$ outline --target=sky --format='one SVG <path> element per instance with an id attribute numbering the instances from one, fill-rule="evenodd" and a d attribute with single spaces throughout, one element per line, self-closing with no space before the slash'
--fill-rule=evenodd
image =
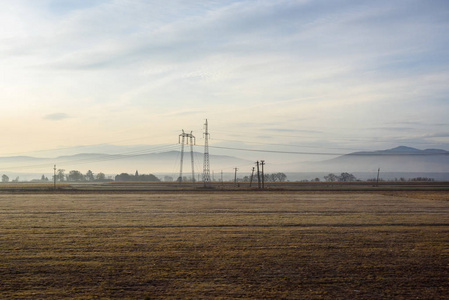
<path id="1" fill-rule="evenodd" d="M 0 122 L 2 139 L 0 156 L 25 155 L 46 155 L 46 150 L 105 144 L 118 145 L 176 145 L 181 130 L 192 131 L 199 145 L 203 143 L 203 124 L 208 118 L 211 147 L 329 153 L 387 149 L 402 145 L 423 149 L 434 148 L 449 150 L 449 2 L 444 0 L 351 1 L 347 0 L 253 0 L 229 1 L 167 0 L 163 1 L 141 0 L 0 0 Z M 225 153 L 227 149 L 211 148 L 211 152 Z M 279 161 L 287 156 L 279 154 Z M 294 157 L 298 160 L 310 157 Z"/>

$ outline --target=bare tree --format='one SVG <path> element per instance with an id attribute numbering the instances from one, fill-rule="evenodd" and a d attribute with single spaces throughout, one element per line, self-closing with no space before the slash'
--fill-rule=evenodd
<path id="1" fill-rule="evenodd" d="M 63 182 L 65 179 L 65 170 L 63 169 L 59 169 L 58 168 L 56 177 L 59 182 Z"/>
<path id="2" fill-rule="evenodd" d="M 333 182 L 338 180 L 338 179 L 337 175 L 333 174 L 334 173 L 330 173 L 326 176 L 324 176 L 324 179 L 327 181 Z"/>
<path id="3" fill-rule="evenodd" d="M 2 182 L 5 183 L 9 182 L 9 177 L 7 175 L 3 174 L 2 177 Z"/>
<path id="4" fill-rule="evenodd" d="M 342 174 L 338 177 L 339 181 L 355 181 L 357 180 L 355 176 L 352 174 L 345 172 L 344 173 L 340 173 Z"/>
<path id="5" fill-rule="evenodd" d="M 105 174 L 101 172 L 99 173 L 95 176 L 96 180 L 100 181 L 104 181 L 106 178 Z"/>
<path id="6" fill-rule="evenodd" d="M 84 179 L 84 175 L 80 172 L 76 170 L 71 170 L 69 173 L 68 177 L 68 181 L 83 181 Z"/>
<path id="7" fill-rule="evenodd" d="M 85 176 L 85 179 L 88 181 L 94 181 L 95 179 L 93 172 L 90 170 L 88 170 Z"/>

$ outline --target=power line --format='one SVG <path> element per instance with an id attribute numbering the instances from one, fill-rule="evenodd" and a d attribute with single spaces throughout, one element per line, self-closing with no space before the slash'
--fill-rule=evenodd
<path id="1" fill-rule="evenodd" d="M 210 177 L 208 147 L 213 148 L 227 150 L 232 150 L 252 152 L 301 155 L 332 156 L 340 156 L 344 155 L 357 156 L 445 156 L 449 155 L 449 152 L 421 152 L 417 153 L 409 152 L 383 152 L 379 153 L 373 152 L 357 152 L 353 153 L 329 152 L 297 151 L 287 151 L 263 149 L 255 149 L 231 147 L 214 146 L 208 145 L 208 140 L 210 137 L 207 127 L 207 119 L 204 137 L 205 137 L 205 155 L 206 153 L 203 169 L 203 176 L 207 176 L 206 180 L 210 181 Z M 168 145 L 158 146 L 147 149 L 136 150 L 113 154 L 99 154 L 94 157 L 82 158 L 78 158 L 74 157 L 65 161 L 56 161 L 60 165 L 68 164 L 72 165 L 92 163 L 106 161 L 123 159 L 141 156 L 168 150 L 173 149 L 179 145 L 175 144 L 170 144 Z M 286 146 L 315 148 L 317 147 L 282 144 L 268 143 L 260 143 L 244 141 L 219 139 L 217 140 L 247 143 L 252 143 L 261 145 Z M 34 168 L 43 167 L 48 167 L 50 163 L 34 164 L 5 168 L 5 170 L 14 169 Z M 69 147 L 65 148 L 53 149 L 35 151 L 30 152 L 44 152 L 61 150 L 74 148 L 76 147 Z M 97 146 L 99 147 L 109 145 L 107 144 L 100 144 L 98 145 L 91 145 L 79 146 L 80 148 L 85 147 Z M 329 149 L 352 150 L 345 148 L 326 148 Z M 193 162 L 193 151 L 192 154 L 192 174 L 194 169 Z M 124 141 L 143 139 L 142 138 L 135 139 L 121 140 Z M 42 158 L 50 161 L 52 158 Z M 57 159 L 63 158 L 62 156 Z M 191 147 L 193 146 L 191 142 Z"/>
<path id="2" fill-rule="evenodd" d="M 254 144 L 263 145 L 282 146 L 294 147 L 303 148 L 322 149 L 322 147 L 315 146 L 297 145 L 292 144 L 272 143 L 267 143 L 257 142 L 245 141 L 229 139 L 212 139 L 215 141 L 237 142 L 244 143 Z M 329 147 L 325 148 L 327 149 L 340 150 L 359 151 L 363 151 L 363 150 L 352 148 L 331 147 Z"/>
<path id="3" fill-rule="evenodd" d="M 310 155 L 335 156 L 349 155 L 354 156 L 445 156 L 449 155 L 449 152 L 422 153 L 397 152 L 380 153 L 370 152 L 359 152 L 353 153 L 347 154 L 349 153 L 336 153 L 314 152 L 310 152 L 288 151 L 272 150 L 262 149 L 250 149 L 229 147 L 213 146 L 208 146 L 213 148 L 229 150 L 233 150 L 255 152 L 272 153 L 287 154 Z"/>
<path id="4" fill-rule="evenodd" d="M 290 151 L 271 150 L 263 149 L 253 149 L 229 147 L 214 146 L 208 145 L 212 148 L 227 150 L 233 150 L 250 152 L 271 153 L 283 154 L 306 155 L 333 156 L 351 155 L 349 156 L 448 156 L 449 152 L 430 152 L 425 153 L 395 152 L 382 153 L 368 152 L 358 152 L 349 154 L 345 153 L 329 152 L 312 152 Z M 156 147 L 150 150 L 149 149 L 130 151 L 122 153 L 112 154 L 105 154 L 99 155 L 95 158 L 72 159 L 63 161 L 58 161 L 58 165 L 75 165 L 100 162 L 105 161 L 117 160 L 142 156 L 172 149 L 176 149 L 178 146 L 176 143 L 171 145 L 167 145 Z M 34 164 L 11 167 L 3 167 L 1 168 L 7 170 L 18 169 L 48 167 L 51 163 Z M 44 159 L 50 160 L 48 157 Z"/>
<path id="5" fill-rule="evenodd" d="M 332 156 L 337 155 L 343 155 L 345 154 L 337 153 L 328 153 L 308 152 L 286 151 L 273 150 L 259 149 L 252 149 L 238 148 L 230 147 L 212 146 L 208 146 L 212 148 L 231 150 L 245 151 L 254 152 L 272 153 L 289 154 L 294 154 L 313 155 L 328 155 Z"/>
<path id="6" fill-rule="evenodd" d="M 335 136 L 331 138 L 334 141 L 342 140 L 340 141 L 359 142 L 382 143 L 389 143 L 393 140 L 409 140 L 402 137 L 392 137 L 387 140 L 379 140 L 384 137 L 361 138 L 347 137 L 335 137 Z M 271 139 L 271 135 L 278 137 L 299 138 L 310 138 L 312 133 L 316 137 L 317 134 L 324 134 L 327 132 L 315 131 L 310 131 L 308 135 L 306 134 L 301 135 L 279 134 L 273 130 L 269 130 L 264 129 L 264 134 L 268 131 L 272 131 L 274 133 L 269 135 Z M 255 134 L 242 131 L 239 129 L 238 133 L 232 131 L 220 130 L 214 130 L 215 132 L 228 133 L 234 136 L 241 136 L 246 137 L 242 134 L 245 134 L 253 136 Z M 414 141 L 414 143 L 425 144 L 430 144 L 426 142 Z M 345 150 L 344 147 L 340 149 Z M 350 148 L 346 150 L 351 150 Z"/>
<path id="7" fill-rule="evenodd" d="M 6 153 L 2 154 L 3 156 L 8 155 L 6 156 L 10 156 L 15 155 L 13 156 L 28 154 L 32 153 L 49 152 L 53 152 L 70 149 L 82 148 L 93 147 L 112 146 L 116 146 L 120 147 L 120 145 L 112 145 L 115 143 L 119 143 L 131 141 L 141 140 L 149 138 L 154 138 L 154 136 L 148 136 L 144 137 L 130 139 L 126 139 L 122 140 L 105 142 L 98 144 L 82 145 L 76 146 L 72 146 L 57 148 L 48 149 L 44 149 L 32 151 L 22 152 Z"/>
<path id="8" fill-rule="evenodd" d="M 156 149 L 148 150 L 141 150 L 128 152 L 117 154 L 103 154 L 96 156 L 99 158 L 89 158 L 75 159 L 63 161 L 58 161 L 58 165 L 76 165 L 89 163 L 93 163 L 105 161 L 116 160 L 137 157 L 146 155 L 160 152 L 162 150 L 168 150 L 173 149 L 178 146 L 175 144 L 173 145 L 164 146 Z M 45 164 L 28 165 L 13 167 L 1 168 L 6 170 L 15 169 L 31 168 L 48 167 L 49 164 L 45 163 Z"/>

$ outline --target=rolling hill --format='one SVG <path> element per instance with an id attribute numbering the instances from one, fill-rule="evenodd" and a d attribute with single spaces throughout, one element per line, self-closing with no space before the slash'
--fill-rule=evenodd
<path id="1" fill-rule="evenodd" d="M 356 152 L 334 158 L 316 163 L 309 164 L 308 167 L 313 168 L 317 171 L 326 171 L 339 172 L 344 171 L 359 172 L 370 171 L 379 168 L 385 172 L 449 172 L 449 152 L 441 149 L 431 149 L 421 150 L 414 148 L 403 146 L 390 149 L 377 151 Z"/>
<path id="2" fill-rule="evenodd" d="M 171 174 L 176 177 L 180 170 L 180 151 L 168 151 L 156 153 L 130 154 L 115 154 L 85 153 L 61 156 L 53 158 L 42 158 L 26 156 L 0 157 L 0 172 L 9 176 L 11 180 L 19 176 L 21 180 L 29 180 L 39 178 L 43 174 L 51 178 L 54 165 L 59 169 L 65 169 L 67 174 L 70 170 L 78 170 L 85 174 L 89 169 L 96 173 L 102 172 L 113 176 L 122 173 L 134 173 L 137 169 L 140 174 L 157 173 Z M 383 172 L 421 172 L 449 173 L 449 152 L 441 149 L 431 149 L 421 150 L 414 148 L 401 146 L 392 149 L 349 153 L 335 158 L 318 162 L 300 163 L 271 164 L 267 160 L 266 172 L 330 172 L 334 173 L 347 172 L 377 172 L 378 167 Z M 223 155 L 210 155 L 211 171 L 229 173 L 233 172 L 233 168 L 238 167 L 240 171 L 249 173 L 254 165 L 254 161 Z M 194 152 L 194 168 L 196 174 L 203 172 L 203 154 L 199 152 Z M 184 154 L 183 173 L 188 177 L 191 173 L 191 155 L 187 150 Z"/>
<path id="3" fill-rule="evenodd" d="M 55 164 L 57 169 L 74 170 L 78 170 L 84 173 L 88 170 L 92 170 L 95 173 L 101 172 L 110 174 L 129 173 L 134 173 L 137 169 L 141 174 L 148 173 L 155 173 L 159 172 L 178 173 L 180 169 L 180 151 L 169 151 L 167 152 L 128 155 L 120 154 L 112 154 L 84 153 L 53 158 L 40 158 L 25 156 L 0 157 L 0 170 L 4 173 L 39 173 L 46 174 L 53 173 L 53 168 Z M 233 167 L 253 164 L 250 161 L 230 156 L 220 155 L 210 155 L 211 166 L 216 170 L 225 169 L 230 172 Z M 196 172 L 202 172 L 203 166 L 203 153 L 194 152 L 194 168 Z M 184 152 L 184 158 L 183 169 L 186 174 L 191 173 L 191 156 L 190 152 Z"/>

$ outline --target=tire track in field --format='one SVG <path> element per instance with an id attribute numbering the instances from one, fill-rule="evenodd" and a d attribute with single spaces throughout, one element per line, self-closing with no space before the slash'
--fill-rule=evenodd
<path id="1" fill-rule="evenodd" d="M 180 225 L 118 225 L 120 226 L 112 225 L 76 226 L 26 226 L 26 228 L 33 229 L 67 229 L 71 228 L 88 229 L 127 229 L 131 228 L 142 229 L 160 229 L 177 228 L 175 229 L 184 228 L 296 228 L 311 228 L 315 227 L 332 228 L 362 228 L 385 227 L 448 227 L 449 231 L 449 223 L 389 223 L 369 224 L 347 223 L 342 223 L 324 224 L 315 223 L 311 224 L 227 224 L 205 225 L 190 224 Z M 9 230 L 19 229 L 22 227 L 2 227 L 2 229 Z M 2 233 L 7 235 L 7 232 Z"/>

